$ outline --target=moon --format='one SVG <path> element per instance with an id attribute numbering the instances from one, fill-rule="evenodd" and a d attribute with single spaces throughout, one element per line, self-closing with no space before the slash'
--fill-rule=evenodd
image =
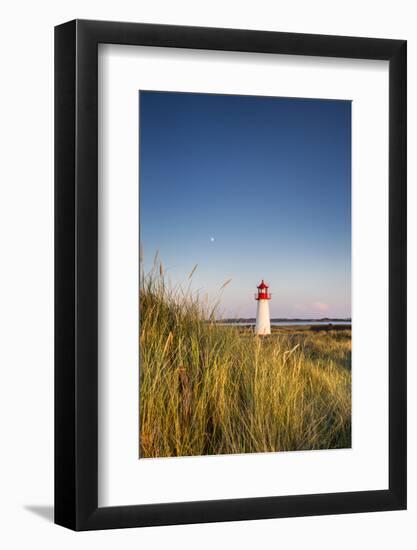
<path id="1" fill-rule="evenodd" d="M 210 237 L 210 241 L 212 244 L 215 240 L 213 236 Z"/>

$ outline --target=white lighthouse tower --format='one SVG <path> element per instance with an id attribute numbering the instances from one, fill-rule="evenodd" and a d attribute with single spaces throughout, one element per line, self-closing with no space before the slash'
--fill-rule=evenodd
<path id="1" fill-rule="evenodd" d="M 271 295 L 268 291 L 269 286 L 262 280 L 261 284 L 257 287 L 258 291 L 255 295 L 255 300 L 257 300 L 257 313 L 256 318 L 255 333 L 259 335 L 267 335 L 271 334 L 270 322 L 269 303 L 270 298 L 271 300 Z"/>

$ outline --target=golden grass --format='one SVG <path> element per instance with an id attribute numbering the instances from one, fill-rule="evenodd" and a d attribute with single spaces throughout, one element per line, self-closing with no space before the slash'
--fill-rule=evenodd
<path id="1" fill-rule="evenodd" d="M 162 268 L 149 274 L 141 284 L 140 303 L 140 457 L 160 457 L 342 448 L 351 447 L 351 331 L 277 330 L 269 337 L 258 337 L 235 326 L 224 326 L 214 322 L 215 308 L 210 309 L 193 292 L 167 288 Z"/>

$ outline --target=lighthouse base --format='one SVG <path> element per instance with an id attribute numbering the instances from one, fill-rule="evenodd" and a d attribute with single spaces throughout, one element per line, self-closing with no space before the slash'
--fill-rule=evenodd
<path id="1" fill-rule="evenodd" d="M 270 321 L 269 306 L 269 301 L 260 299 L 257 303 L 257 312 L 255 329 L 255 333 L 259 335 L 270 335 L 271 333 Z"/>

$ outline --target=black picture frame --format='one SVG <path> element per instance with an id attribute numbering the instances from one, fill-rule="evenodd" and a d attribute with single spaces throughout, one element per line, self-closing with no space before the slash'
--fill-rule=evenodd
<path id="1" fill-rule="evenodd" d="M 55 27 L 55 523 L 76 530 L 87 530 L 177 524 L 394 510 L 406 509 L 406 41 L 213 28 L 205 28 L 97 21 L 74 20 Z M 111 507 L 98 507 L 98 353 L 97 346 L 98 324 L 98 44 L 117 44 L 346 58 L 385 60 L 389 61 L 389 489 L 328 494 L 313 494 Z"/>

